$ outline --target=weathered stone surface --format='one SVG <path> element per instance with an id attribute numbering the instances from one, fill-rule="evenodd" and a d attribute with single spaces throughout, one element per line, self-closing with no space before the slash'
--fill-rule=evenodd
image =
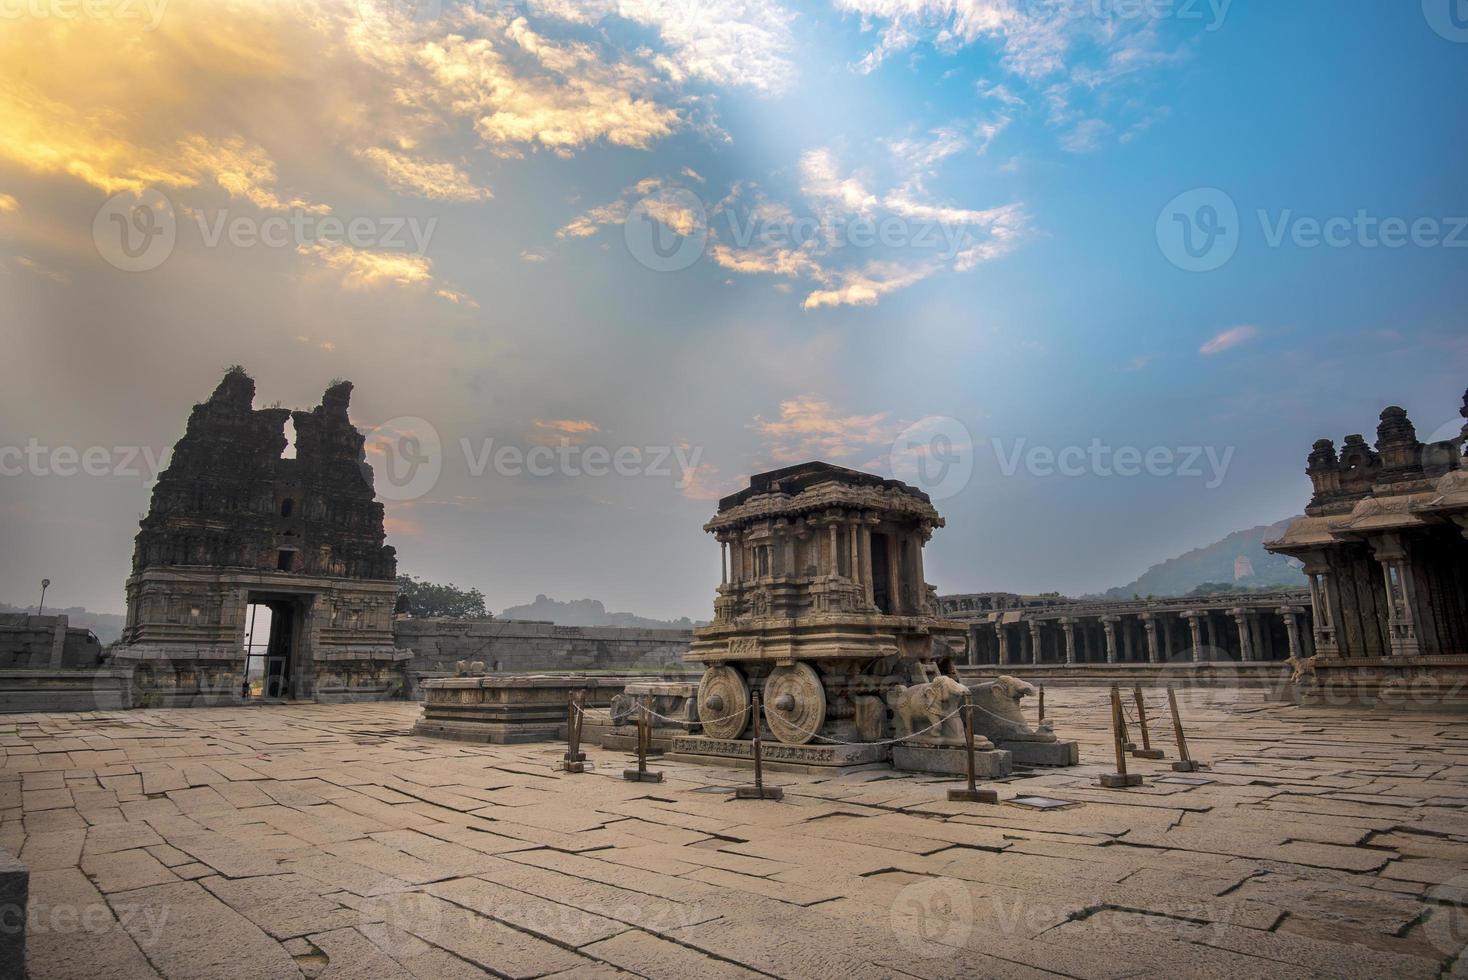
<path id="1" fill-rule="evenodd" d="M 31 937 L 31 972 L 38 977 L 265 976 L 413 977 L 682 975 L 750 971 L 776 975 L 1067 976 L 1427 976 L 1452 972 L 1465 930 L 1468 810 L 1446 801 L 1468 796 L 1462 715 L 1401 715 L 1387 725 L 1345 710 L 1268 705 L 1258 692 L 1186 692 L 1184 711 L 1213 784 L 1150 786 L 1121 795 L 1089 786 L 1112 761 L 1105 690 L 1050 691 L 1046 714 L 1081 743 L 1081 766 L 1009 776 L 1001 796 L 1042 795 L 1079 804 L 1056 812 L 946 802 L 954 777 L 907 776 L 881 769 L 782 774 L 783 803 L 735 802 L 726 789 L 748 778 L 698 761 L 661 760 L 669 780 L 653 788 L 614 780 L 628 756 L 588 747 L 589 774 L 555 773 L 561 745 L 471 745 L 372 732 L 406 732 L 414 705 L 327 705 L 19 717 L 0 723 L 0 831 L 57 869 L 32 873 L 32 909 L 49 910 Z M 118 801 L 119 822 L 88 824 L 81 807 L 128 775 L 169 795 Z M 73 806 L 22 810 L 25 793 L 69 792 Z M 1134 768 L 1153 777 L 1168 766 L 1137 760 Z"/>

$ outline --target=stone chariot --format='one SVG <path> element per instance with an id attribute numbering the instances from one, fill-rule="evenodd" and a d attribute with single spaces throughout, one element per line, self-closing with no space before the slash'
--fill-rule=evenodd
<path id="1" fill-rule="evenodd" d="M 922 732 L 923 711 L 914 719 L 912 705 L 924 706 L 934 723 L 961 703 L 962 687 L 953 680 L 953 661 L 965 651 L 966 627 L 938 617 L 935 590 L 924 582 L 922 547 L 943 521 L 924 492 L 900 482 L 821 462 L 810 462 L 753 476 L 749 487 L 721 500 L 716 516 L 704 526 L 722 545 L 722 574 L 712 623 L 697 630 L 686 660 L 705 666 L 697 691 L 698 715 L 706 740 L 738 740 L 750 733 L 752 691 L 759 690 L 768 732 L 787 747 L 877 743 L 892 737 L 894 716 L 900 727 Z M 955 718 L 929 732 L 934 740 L 953 744 Z"/>

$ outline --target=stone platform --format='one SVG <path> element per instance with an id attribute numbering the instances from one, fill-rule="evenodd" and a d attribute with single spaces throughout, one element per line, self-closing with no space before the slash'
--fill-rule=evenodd
<path id="1" fill-rule="evenodd" d="M 627 682 L 623 677 L 595 675 L 560 674 L 556 675 L 492 675 L 436 679 L 425 683 L 422 716 L 413 727 L 413 734 L 464 741 L 505 744 L 552 741 L 565 738 L 568 702 L 575 692 L 585 692 L 587 706 L 605 707 L 614 695 L 622 692 Z"/>
<path id="2" fill-rule="evenodd" d="M 491 976 L 536 977 L 968 977 L 1387 977 L 1411 979 L 1462 976 L 1468 921 L 1468 720 L 1461 715 L 1286 705 L 1264 701 L 1261 691 L 1187 691 L 1179 698 L 1193 756 L 1209 764 L 1205 783 L 1172 781 L 1173 746 L 1162 761 L 1129 760 L 1145 785 L 1116 791 L 1094 785 L 1113 764 L 1104 689 L 1047 690 L 1047 717 L 1080 742 L 1081 765 L 987 781 L 1001 805 L 947 802 L 959 779 L 846 769 L 771 775 L 783 802 L 735 801 L 731 791 L 748 773 L 659 758 L 663 784 L 624 782 L 630 756 L 587 746 L 589 773 L 556 772 L 564 744 L 476 744 L 410 736 L 419 705 L 396 703 L 13 715 L 0 718 L 0 845 L 30 868 L 29 969 L 33 978 L 434 980 Z M 1065 808 L 1038 811 L 1015 801 L 1035 796 L 1065 801 Z M 1165 700 L 1148 691 L 1148 715 L 1159 716 Z"/>
<path id="3" fill-rule="evenodd" d="M 996 747 L 1008 751 L 1014 764 L 1035 767 L 1062 767 L 1078 765 L 1080 761 L 1079 743 L 1073 740 L 1049 742 L 1010 740 L 999 740 L 995 742 Z"/>
<path id="4" fill-rule="evenodd" d="M 828 772 L 834 769 L 883 765 L 891 760 L 891 752 L 887 745 L 847 745 L 825 744 L 789 745 L 770 739 L 761 739 L 762 765 L 775 771 L 810 773 Z M 753 741 L 748 739 L 718 739 L 702 736 L 680 736 L 674 738 L 666 759 L 742 768 L 753 767 Z"/>
<path id="5" fill-rule="evenodd" d="M 904 744 L 892 746 L 891 756 L 894 769 L 906 772 L 967 776 L 967 750 L 947 747 Z M 988 750 L 976 750 L 973 754 L 976 779 L 995 779 L 1010 775 L 1012 768 L 1011 752 L 997 748 Z"/>

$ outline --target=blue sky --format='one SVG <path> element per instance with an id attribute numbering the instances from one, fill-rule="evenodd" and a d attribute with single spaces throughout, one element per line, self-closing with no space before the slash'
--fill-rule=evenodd
<path id="1" fill-rule="evenodd" d="M 970 478 L 934 488 L 950 525 L 929 544 L 928 577 L 940 590 L 1093 591 L 1128 581 L 1154 561 L 1299 511 L 1308 495 L 1303 460 L 1313 438 L 1372 431 L 1381 406 L 1404 404 L 1425 436 L 1453 423 L 1468 373 L 1463 282 L 1468 282 L 1465 91 L 1468 40 L 1432 1 L 1182 4 L 1051 0 L 850 0 L 798 6 L 773 0 L 562 0 L 411 7 L 386 0 L 157 0 L 154 18 L 63 19 L 44 5 L 0 25 L 0 295 L 12 352 L 0 446 L 106 447 L 115 465 L 103 476 L 62 476 L 29 463 L 5 475 L 3 598 L 25 602 L 41 573 L 57 581 L 61 602 L 115 610 L 150 476 L 116 465 L 119 447 L 167 448 L 227 363 L 245 364 L 266 403 L 310 407 L 333 376 L 356 382 L 353 416 L 380 448 L 402 433 L 437 437 L 440 476 L 426 489 L 387 503 L 403 570 L 484 588 L 493 609 L 546 593 L 659 616 L 708 615 L 718 554 L 699 526 L 751 472 L 809 457 L 907 476 L 909 436 L 944 433 Z M 494 446 L 647 449 L 637 476 L 474 474 L 470 453 Z M 1174 213 L 1201 222 L 1200 192 L 1238 212 L 1206 272 L 1179 268 Z M 176 222 L 175 242 L 131 271 L 111 234 L 147 202 Z M 1150 474 L 1117 476 L 1110 451 L 1067 477 L 1044 456 L 1095 444 L 1161 453 Z M 223 219 L 258 230 L 274 217 L 305 224 L 282 248 L 206 236 Z M 657 272 L 639 242 L 646 230 L 697 244 L 686 267 Z M 1401 247 L 1375 247 L 1356 215 L 1421 230 Z M 748 224 L 807 229 L 803 244 L 737 239 Z M 688 472 L 642 472 L 661 448 L 680 449 Z M 1339 246 L 1297 244 L 1329 219 L 1341 219 Z M 348 242 L 318 222 L 364 220 L 367 239 Z M 865 221 L 894 232 L 887 245 L 853 241 Z M 392 231 L 407 223 L 426 233 L 426 248 Z"/>

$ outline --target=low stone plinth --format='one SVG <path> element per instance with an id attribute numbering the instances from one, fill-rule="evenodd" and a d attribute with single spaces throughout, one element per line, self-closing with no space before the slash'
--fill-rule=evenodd
<path id="1" fill-rule="evenodd" d="M 567 703 L 574 692 L 584 691 L 586 706 L 606 707 L 612 696 L 623 691 L 628 681 L 627 677 L 579 675 L 490 675 L 484 676 L 434 679 L 424 683 L 423 714 L 414 727 L 412 734 L 465 741 L 505 744 L 560 740 L 566 737 Z"/>
<path id="2" fill-rule="evenodd" d="M 836 745 L 832 744 L 793 745 L 762 739 L 761 748 L 763 765 L 771 770 L 795 772 L 828 771 L 834 768 L 877 765 L 889 762 L 891 754 L 888 746 L 877 744 Z M 701 736 L 678 736 L 673 739 L 671 751 L 664 757 L 673 761 L 745 767 L 753 767 L 753 741 L 745 739 L 718 739 Z"/>
<path id="3" fill-rule="evenodd" d="M 997 747 L 1010 753 L 1014 764 L 1023 766 L 1054 767 L 1074 766 L 1079 764 L 1079 743 L 1075 740 L 1050 742 L 1011 740 L 1000 740 L 995 743 Z"/>
<path id="4" fill-rule="evenodd" d="M 0 977 L 26 977 L 26 934 L 29 876 L 27 868 L 16 858 L 0 848 Z"/>
<path id="5" fill-rule="evenodd" d="M 967 750 L 962 748 L 905 744 L 899 744 L 892 747 L 892 768 L 904 771 L 963 776 L 967 773 Z M 1003 749 L 992 749 L 973 752 L 975 778 L 986 779 L 1001 778 L 1010 775 L 1012 768 L 1011 752 Z"/>

